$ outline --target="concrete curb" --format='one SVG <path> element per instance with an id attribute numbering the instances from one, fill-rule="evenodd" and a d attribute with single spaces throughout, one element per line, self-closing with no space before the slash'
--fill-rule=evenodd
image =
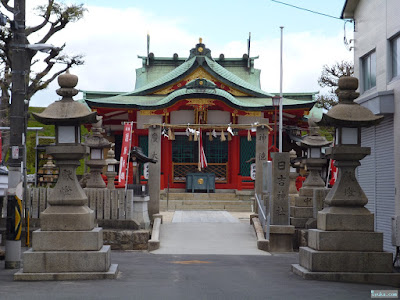
<path id="1" fill-rule="evenodd" d="M 257 216 L 258 215 L 252 215 L 250 221 L 251 225 L 252 224 L 256 234 L 257 238 L 257 248 L 260 250 L 264 251 L 269 252 L 269 240 L 266 240 L 264 236 L 264 232 L 262 228 L 261 224 Z"/>
<path id="2" fill-rule="evenodd" d="M 151 251 L 156 250 L 160 248 L 160 230 L 162 219 L 162 218 L 158 216 L 154 218 L 153 229 L 152 228 L 151 238 L 148 242 L 148 251 Z"/>

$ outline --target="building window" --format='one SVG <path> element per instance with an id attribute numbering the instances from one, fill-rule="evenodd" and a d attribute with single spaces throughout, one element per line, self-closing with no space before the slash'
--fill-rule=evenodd
<path id="1" fill-rule="evenodd" d="M 391 46 L 392 62 L 392 78 L 399 76 L 400 76 L 400 35 L 398 35 L 390 41 Z"/>
<path id="2" fill-rule="evenodd" d="M 363 83 L 363 87 L 364 91 L 368 90 L 376 86 L 376 52 L 374 51 L 367 55 L 362 58 L 362 69 L 363 75 L 362 73 Z"/>

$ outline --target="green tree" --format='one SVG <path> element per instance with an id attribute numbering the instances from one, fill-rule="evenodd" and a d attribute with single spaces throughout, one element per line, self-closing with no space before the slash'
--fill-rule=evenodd
<path id="1" fill-rule="evenodd" d="M 26 68 L 28 71 L 26 91 L 26 99 L 29 100 L 36 92 L 46 88 L 59 75 L 63 73 L 68 69 L 74 66 L 83 64 L 82 55 L 69 56 L 63 52 L 65 44 L 58 47 L 54 47 L 45 54 L 40 53 L 36 50 L 28 50 Z M 71 22 L 76 22 L 82 18 L 86 10 L 82 4 L 65 4 L 60 1 L 52 0 L 48 0 L 47 4 L 36 7 L 36 12 L 38 16 L 42 18 L 41 23 L 31 27 L 27 27 L 25 31 L 26 41 L 27 44 L 37 43 L 42 44 L 48 43 L 51 38 L 62 30 Z M 0 126 L 9 126 L 9 119 L 8 117 L 10 104 L 12 57 L 13 50 L 11 44 L 14 22 L 8 19 L 7 25 L 0 28 Z M 1 149 L 4 159 L 9 147 L 9 133 L 3 130 L 3 149 Z M 9 4 L 10 0 L 0 0 L 1 6 L 12 15 L 16 9 Z"/>
<path id="2" fill-rule="evenodd" d="M 337 105 L 338 99 L 335 93 L 338 83 L 338 79 L 342 76 L 350 76 L 354 74 L 354 66 L 352 62 L 344 61 L 340 61 L 342 62 L 337 62 L 331 66 L 325 65 L 323 67 L 321 75 L 318 80 L 318 84 L 324 88 L 329 88 L 328 93 L 317 96 L 317 105 L 327 110 L 329 110 L 332 106 Z"/>

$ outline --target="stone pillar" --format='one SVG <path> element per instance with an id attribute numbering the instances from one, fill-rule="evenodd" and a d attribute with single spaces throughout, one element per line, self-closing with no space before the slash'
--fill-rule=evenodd
<path id="1" fill-rule="evenodd" d="M 293 251 L 292 241 L 294 230 L 294 226 L 291 226 L 289 216 L 290 216 L 289 201 L 289 185 L 290 181 L 289 176 L 290 161 L 289 157 L 289 153 L 272 153 L 272 190 L 270 208 L 271 221 L 270 230 L 270 252 L 288 252 Z"/>
<path id="2" fill-rule="evenodd" d="M 161 161 L 161 127 L 156 125 L 152 125 L 149 128 L 148 140 L 149 138 L 148 147 L 148 154 L 150 158 L 157 160 L 157 162 L 153 164 L 149 164 L 149 177 L 148 182 L 150 199 L 148 204 L 148 208 L 150 219 L 155 214 L 159 214 L 160 194 L 160 183 Z"/>
<path id="3" fill-rule="evenodd" d="M 268 136 L 269 132 L 267 126 L 259 126 L 256 130 L 256 172 L 255 189 L 255 193 L 259 196 L 259 200 L 262 201 L 263 197 L 264 183 L 264 177 L 266 176 L 265 171 L 264 163 L 268 162 Z M 255 203 L 256 212 L 258 212 L 258 205 L 259 204 Z M 267 209 L 268 211 L 268 204 Z"/>

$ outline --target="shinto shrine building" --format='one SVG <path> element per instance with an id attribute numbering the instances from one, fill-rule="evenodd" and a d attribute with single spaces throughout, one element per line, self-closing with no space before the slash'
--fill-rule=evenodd
<path id="1" fill-rule="evenodd" d="M 272 125 L 278 117 L 271 100 L 275 95 L 261 90 L 260 79 L 260 70 L 254 68 L 254 62 L 257 57 L 227 58 L 222 54 L 217 58 L 213 58 L 210 51 L 201 41 L 191 50 L 188 58 L 181 58 L 175 53 L 172 58 L 155 57 L 153 53 L 139 58 L 143 60 L 143 66 L 136 70 L 136 82 L 135 91 L 126 93 L 83 91 L 84 100 L 90 108 L 103 117 L 103 125 L 109 138 L 116 144 L 115 148 L 118 160 L 122 142 L 123 122 L 133 121 L 132 146 L 140 146 L 147 156 L 148 146 L 148 124 L 166 124 L 161 144 L 161 189 L 169 188 L 185 188 L 186 173 L 197 172 L 199 147 L 195 137 L 188 133 L 187 128 L 201 129 L 205 154 L 208 164 L 204 172 L 215 174 L 215 189 L 254 189 L 254 184 L 250 177 L 250 165 L 249 160 L 255 156 L 255 136 L 251 124 L 258 122 Z M 316 93 L 300 93 L 296 94 L 283 94 L 283 122 L 284 126 L 283 151 L 289 151 L 297 146 L 293 141 L 295 135 L 308 126 L 304 117 L 315 104 L 314 97 Z M 269 136 L 269 145 L 275 144 L 273 131 Z"/>

